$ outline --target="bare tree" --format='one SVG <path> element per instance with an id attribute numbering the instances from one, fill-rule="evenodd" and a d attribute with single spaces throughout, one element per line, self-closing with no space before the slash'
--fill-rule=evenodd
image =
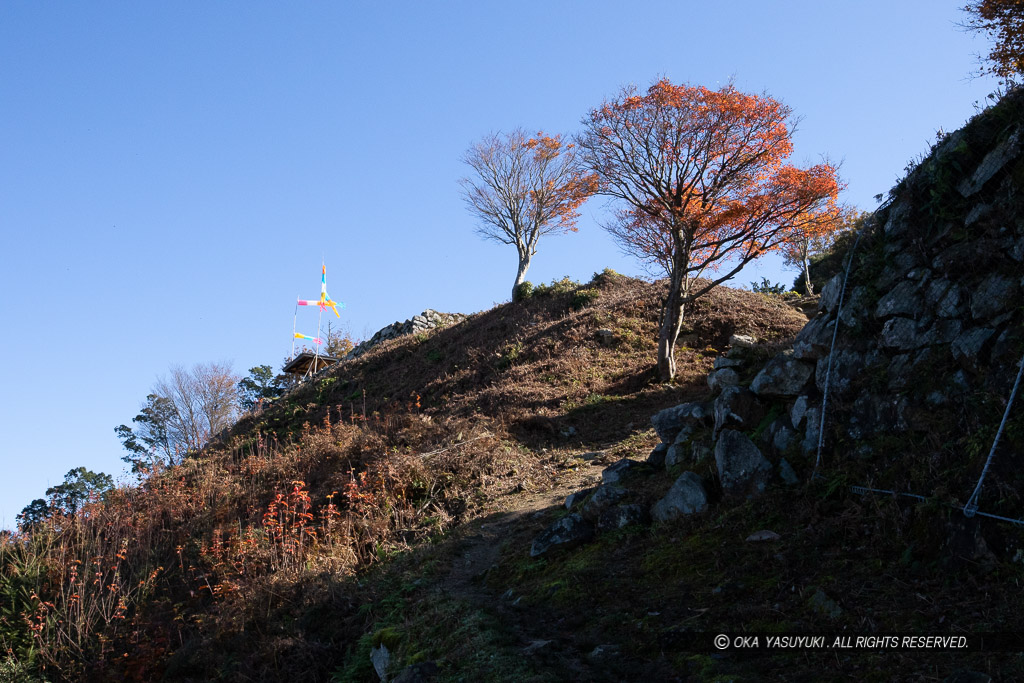
<path id="1" fill-rule="evenodd" d="M 199 450 L 209 439 L 233 424 L 237 416 L 238 408 L 237 385 L 240 379 L 232 371 L 229 363 L 196 364 L 190 370 L 179 366 L 172 366 L 169 378 L 161 378 L 154 387 L 153 394 L 169 401 L 174 408 L 169 417 L 168 432 L 172 443 L 181 450 L 187 452 Z"/>
<path id="2" fill-rule="evenodd" d="M 538 241 L 543 234 L 576 232 L 575 222 L 579 215 L 577 209 L 597 188 L 596 175 L 583 173 L 578 162 L 574 145 L 563 143 L 560 136 L 549 137 L 541 133 L 530 139 L 522 129 L 517 129 L 508 134 L 491 133 L 469 149 L 462 159 L 475 171 L 475 177 L 462 179 L 463 194 L 467 205 L 479 222 L 477 232 L 484 238 L 515 246 L 518 254 L 518 268 L 512 291 L 513 300 L 537 250 Z"/>

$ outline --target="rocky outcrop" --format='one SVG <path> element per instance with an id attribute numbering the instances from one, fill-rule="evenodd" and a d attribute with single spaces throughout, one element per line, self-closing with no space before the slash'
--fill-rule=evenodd
<path id="1" fill-rule="evenodd" d="M 428 308 L 420 314 L 403 322 L 396 322 L 377 331 L 371 338 L 360 343 L 345 356 L 343 360 L 351 360 L 359 357 L 380 343 L 397 337 L 424 332 L 431 329 L 453 325 L 466 319 L 466 315 L 455 313 L 442 313 Z"/>

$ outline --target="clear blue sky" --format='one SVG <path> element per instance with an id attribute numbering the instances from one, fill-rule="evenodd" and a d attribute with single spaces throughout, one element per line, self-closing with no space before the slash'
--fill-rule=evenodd
<path id="1" fill-rule="evenodd" d="M 329 293 L 347 304 L 342 320 L 357 337 L 425 309 L 478 312 L 506 299 L 516 267 L 513 249 L 478 239 L 459 195 L 460 157 L 472 141 L 489 131 L 514 128 L 573 133 L 583 115 L 628 82 L 644 87 L 658 77 L 714 87 L 733 78 L 739 88 L 780 98 L 801 117 L 794 161 L 811 165 L 824 155 L 841 162 L 848 203 L 869 210 L 941 128 L 955 129 L 996 86 L 991 79 L 970 79 L 985 43 L 957 28 L 962 0 L 655 2 L 487 2 L 44 2 L 9 0 L 0 4 L 0 345 L 4 364 L 0 409 L 0 526 L 11 526 L 21 508 L 79 464 L 116 475 L 123 470 L 114 426 L 130 422 L 155 380 L 172 365 L 231 359 L 239 373 L 261 363 L 278 365 L 289 351 L 294 299 L 318 294 L 320 262 L 327 259 Z M 597 225 L 607 206 L 598 199 L 587 205 L 579 233 L 543 241 L 528 278 L 536 282 L 569 275 L 582 281 L 604 267 L 641 274 Z M 738 280 L 793 281 L 775 260 Z M 316 328 L 311 310 L 299 331 Z"/>

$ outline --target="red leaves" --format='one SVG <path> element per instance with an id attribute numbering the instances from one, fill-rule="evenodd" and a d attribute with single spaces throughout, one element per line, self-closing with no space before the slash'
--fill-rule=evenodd
<path id="1" fill-rule="evenodd" d="M 778 248 L 795 229 L 807 227 L 824 230 L 837 217 L 836 198 L 839 186 L 834 167 L 825 163 L 805 170 L 783 163 L 793 150 L 787 122 L 792 110 L 768 96 L 743 94 L 730 85 L 715 91 L 703 87 L 677 86 L 662 78 L 641 95 L 628 87 L 618 98 L 590 112 L 581 144 L 587 165 L 602 177 L 604 193 L 623 200 L 625 205 L 609 230 L 640 258 L 661 264 L 671 274 L 674 262 L 680 262 L 690 278 L 730 257 L 762 253 Z"/>
<path id="2" fill-rule="evenodd" d="M 743 94 L 730 85 L 715 91 L 703 87 L 677 86 L 662 78 L 641 95 L 631 86 L 622 91 L 619 97 L 591 111 L 580 141 L 584 164 L 601 177 L 601 192 L 623 201 L 614 221 L 606 227 L 628 252 L 664 268 L 672 280 L 659 341 L 659 366 L 665 379 L 674 376 L 673 350 L 684 306 L 734 274 L 749 260 L 780 247 L 800 230 L 823 230 L 835 222 L 839 184 L 834 167 L 825 163 L 803 171 L 785 163 L 792 151 L 788 121 L 792 110 L 768 96 Z M 727 261 L 731 270 L 699 291 L 691 291 L 689 284 L 707 270 L 714 270 Z"/>

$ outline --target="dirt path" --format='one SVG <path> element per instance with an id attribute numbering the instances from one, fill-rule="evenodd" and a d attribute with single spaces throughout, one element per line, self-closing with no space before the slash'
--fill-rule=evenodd
<path id="1" fill-rule="evenodd" d="M 543 491 L 509 494 L 495 502 L 495 511 L 470 524 L 472 531 L 463 538 L 463 551 L 453 561 L 451 571 L 441 586 L 442 590 L 468 599 L 480 597 L 493 598 L 483 585 L 484 574 L 498 562 L 502 545 L 506 540 L 535 526 L 530 518 L 539 517 L 545 510 L 563 505 L 566 497 L 571 493 L 595 484 L 600 481 L 601 472 L 606 465 L 595 461 L 583 462 L 575 471 L 566 471 L 554 486 Z"/>
<path id="2" fill-rule="evenodd" d="M 459 552 L 453 559 L 450 571 L 439 586 L 439 590 L 497 616 L 514 637 L 523 655 L 542 657 L 549 663 L 557 660 L 557 667 L 572 674 L 574 679 L 594 679 L 594 673 L 585 656 L 574 647 L 569 634 L 561 633 L 557 625 L 551 623 L 535 610 L 527 610 L 519 606 L 518 596 L 508 593 L 501 595 L 488 588 L 485 581 L 487 572 L 499 563 L 503 546 L 513 538 L 515 547 L 522 547 L 544 527 L 541 518 L 550 508 L 562 506 L 567 495 L 598 483 L 605 463 L 597 461 L 581 463 L 577 469 L 564 471 L 554 486 L 542 491 L 508 494 L 495 502 L 495 511 L 471 523 L 459 546 Z"/>

